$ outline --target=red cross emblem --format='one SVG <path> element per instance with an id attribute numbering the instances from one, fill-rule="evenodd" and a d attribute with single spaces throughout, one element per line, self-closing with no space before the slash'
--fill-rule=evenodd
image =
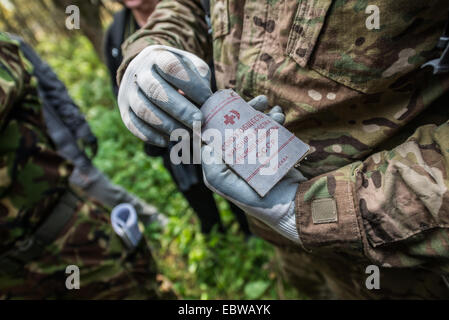
<path id="1" fill-rule="evenodd" d="M 234 118 L 240 119 L 240 115 L 237 111 L 233 110 L 232 109 L 229 113 L 224 116 L 224 124 L 227 125 L 231 125 L 235 124 Z"/>

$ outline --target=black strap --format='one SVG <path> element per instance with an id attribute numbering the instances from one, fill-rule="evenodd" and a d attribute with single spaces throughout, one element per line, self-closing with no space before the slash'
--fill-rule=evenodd
<path id="1" fill-rule="evenodd" d="M 74 215 L 78 204 L 78 199 L 70 192 L 66 192 L 61 198 L 46 220 L 38 228 L 33 235 L 20 242 L 17 242 L 13 249 L 10 250 L 0 256 L 0 272 L 7 273 L 13 273 L 19 271 L 27 263 L 39 256 L 43 251 L 46 246 L 54 241 Z"/>
<path id="2" fill-rule="evenodd" d="M 210 16 L 210 0 L 201 0 L 201 3 L 204 10 L 206 14 Z"/>

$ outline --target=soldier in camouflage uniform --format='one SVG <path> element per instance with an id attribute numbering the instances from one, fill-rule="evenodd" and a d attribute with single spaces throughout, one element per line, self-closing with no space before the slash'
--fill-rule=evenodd
<path id="1" fill-rule="evenodd" d="M 131 298 L 150 299 L 171 296 L 170 292 L 160 293 L 156 279 L 156 265 L 144 240 L 135 251 L 128 251 L 113 231 L 109 219 L 109 214 L 103 207 L 88 201 L 81 195 L 70 190 L 68 179 L 74 167 L 58 154 L 47 133 L 44 123 L 41 104 L 37 97 L 36 80 L 31 74 L 31 64 L 25 60 L 19 49 L 19 44 L 0 32 L 0 299 L 22 298 L 113 299 Z M 65 268 L 70 265 L 77 265 L 80 271 L 80 290 L 67 290 Z"/>
<path id="2" fill-rule="evenodd" d="M 218 88 L 232 88 L 246 99 L 265 93 L 270 103 L 283 106 L 286 116 L 285 126 L 311 146 L 311 152 L 299 167 L 308 180 L 299 184 L 295 199 L 296 229 L 300 243 L 290 241 L 257 219 L 251 218 L 253 231 L 278 247 L 285 272 L 298 289 L 312 297 L 365 298 L 449 298 L 449 290 L 444 278 L 449 273 L 449 109 L 447 105 L 449 74 L 433 75 L 431 70 L 420 68 L 424 63 L 441 55 L 442 51 L 436 47 L 447 20 L 448 3 L 444 0 L 421 1 L 417 0 L 268 0 L 264 1 L 212 0 L 210 6 L 212 26 L 212 46 L 208 38 L 201 1 L 187 0 L 167 0 L 160 3 L 144 28 L 130 37 L 124 47 L 125 57 L 117 81 L 129 81 L 122 76 L 146 49 L 160 45 L 190 52 L 205 60 L 213 53 Z M 126 112 L 121 115 L 131 130 L 142 129 L 140 137 L 147 141 L 154 131 L 148 130 L 137 117 L 152 119 L 146 114 L 132 114 L 128 120 Z M 372 263 L 380 267 L 380 290 L 369 290 L 365 285 L 366 267 Z M 165 69 L 154 69 L 171 83 L 191 77 L 193 73 L 178 72 L 171 79 L 163 73 L 175 65 L 168 64 Z M 160 101 L 167 98 L 160 86 L 154 85 L 146 89 L 155 92 Z M 378 8 L 380 13 L 379 29 L 372 23 Z M 152 83 L 142 72 L 136 83 Z M 188 54 L 168 49 L 183 61 Z M 200 65 L 196 63 L 198 74 L 204 75 Z M 207 94 L 195 100 L 202 102 Z M 163 139 L 152 143 L 164 144 Z"/>

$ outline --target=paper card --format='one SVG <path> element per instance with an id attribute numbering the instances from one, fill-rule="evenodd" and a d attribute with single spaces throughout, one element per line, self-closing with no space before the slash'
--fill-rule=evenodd
<path id="1" fill-rule="evenodd" d="M 299 139 L 295 135 L 263 113 L 255 110 L 249 105 L 233 90 L 228 89 L 218 91 L 205 102 L 201 109 L 204 116 L 204 120 L 202 128 L 202 137 L 204 142 L 208 144 L 204 137 L 207 130 L 212 129 L 218 130 L 222 138 L 222 144 L 221 152 L 223 160 L 263 198 L 287 173 L 293 166 L 303 159 L 310 147 Z"/>

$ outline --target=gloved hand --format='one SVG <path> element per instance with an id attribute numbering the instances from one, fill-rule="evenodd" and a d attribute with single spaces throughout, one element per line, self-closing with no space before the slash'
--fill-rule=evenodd
<path id="1" fill-rule="evenodd" d="M 98 141 L 96 137 L 92 132 L 88 124 L 84 123 L 76 132 L 76 138 L 77 144 L 81 151 L 82 149 L 90 159 L 94 158 L 97 153 L 98 149 Z"/>
<path id="2" fill-rule="evenodd" d="M 161 45 L 151 45 L 138 54 L 130 63 L 125 72 L 119 89 L 118 102 L 123 122 L 132 133 L 148 143 L 163 147 L 167 147 L 170 133 L 177 128 L 192 128 L 193 122 L 202 120 L 202 114 L 197 106 L 201 106 L 212 94 L 210 86 L 211 73 L 207 64 L 196 56 L 188 52 Z"/>
<path id="3" fill-rule="evenodd" d="M 300 183 L 307 180 L 297 169 L 291 169 L 288 173 L 265 197 L 261 197 L 241 178 L 237 175 L 225 164 L 220 161 L 210 146 L 202 146 L 202 159 L 211 159 L 215 158 L 215 161 L 207 161 L 212 164 L 202 162 L 204 183 L 213 191 L 237 205 L 248 214 L 264 222 L 283 236 L 297 243 L 301 242 L 296 228 L 295 207 L 295 198 L 296 192 Z M 276 106 L 267 114 L 272 118 L 279 123 L 283 125 L 285 118 L 280 107 Z M 248 104 L 252 104 L 255 109 L 262 111 L 263 107 L 267 103 L 254 103 L 254 100 Z M 267 99 L 262 96 L 255 99 Z"/>

